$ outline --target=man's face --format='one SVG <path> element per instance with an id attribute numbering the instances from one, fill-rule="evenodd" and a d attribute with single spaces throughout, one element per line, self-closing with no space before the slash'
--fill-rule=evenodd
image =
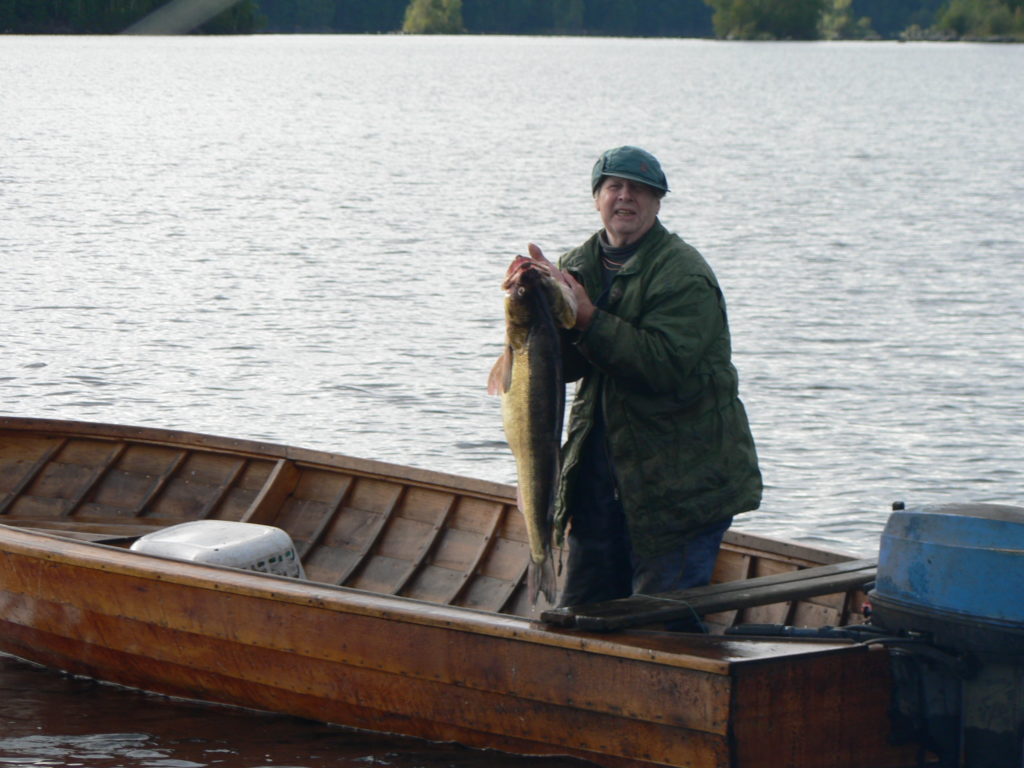
<path id="1" fill-rule="evenodd" d="M 617 247 L 629 245 L 637 241 L 651 228 L 660 210 L 660 199 L 654 189 L 645 184 L 614 176 L 609 176 L 604 179 L 595 197 L 595 205 L 600 215 L 610 244 Z"/>

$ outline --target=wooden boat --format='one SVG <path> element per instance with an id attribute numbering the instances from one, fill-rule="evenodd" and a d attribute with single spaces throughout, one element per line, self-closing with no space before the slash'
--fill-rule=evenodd
<path id="1" fill-rule="evenodd" d="M 670 766 L 773 766 L 879 768 L 914 764 L 914 750 L 889 744 L 887 716 L 889 672 L 887 651 L 846 640 L 767 638 L 665 632 L 646 624 L 666 618 L 662 605 L 679 611 L 679 599 L 641 598 L 570 611 L 530 605 L 525 594 L 526 535 L 510 486 L 292 447 L 155 429 L 0 417 L 0 651 L 52 667 L 149 691 L 272 711 L 361 728 L 526 754 L 575 756 L 609 767 Z M 699 610 L 716 633 L 739 622 L 838 625 L 861 620 L 871 562 L 732 531 L 725 541 L 713 585 L 690 593 L 686 610 Z M 308 578 L 303 580 L 143 554 L 125 548 L 143 534 L 198 518 L 276 525 L 292 536 Z"/>

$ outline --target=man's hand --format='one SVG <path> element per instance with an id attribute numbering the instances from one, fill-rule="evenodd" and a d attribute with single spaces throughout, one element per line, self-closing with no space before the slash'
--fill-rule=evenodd
<path id="1" fill-rule="evenodd" d="M 589 297 L 584 286 L 569 273 L 563 271 L 565 281 L 572 291 L 576 299 L 577 307 L 576 322 L 574 327 L 581 331 L 586 330 L 591 324 L 596 308 Z"/>
<path id="2" fill-rule="evenodd" d="M 533 260 L 535 267 L 546 274 L 553 276 L 562 281 L 565 282 L 562 272 L 550 261 L 545 257 L 539 246 L 533 243 L 528 243 L 528 250 L 530 257 Z"/>
<path id="3" fill-rule="evenodd" d="M 559 269 L 545 257 L 542 251 L 536 244 L 530 243 L 528 249 L 530 256 L 537 268 L 561 281 L 571 289 L 576 300 L 577 308 L 576 321 L 574 327 L 582 331 L 589 327 L 596 309 L 589 297 L 583 285 L 570 274 Z"/>

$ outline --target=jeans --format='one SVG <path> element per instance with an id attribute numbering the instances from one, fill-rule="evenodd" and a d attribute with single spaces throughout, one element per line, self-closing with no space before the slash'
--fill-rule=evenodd
<path id="1" fill-rule="evenodd" d="M 581 456 L 578 478 L 572 499 L 572 524 L 568 535 L 569 547 L 566 584 L 560 600 L 562 606 L 580 605 L 626 597 L 636 593 L 658 593 L 705 585 L 710 582 L 722 538 L 732 519 L 702 527 L 678 549 L 651 558 L 639 559 L 633 554 L 625 515 L 617 494 L 610 460 L 606 452 L 603 431 L 599 429 L 590 435 Z M 699 622 L 681 621 L 668 628 L 678 630 L 700 630 Z"/>
<path id="2" fill-rule="evenodd" d="M 569 551 L 567 577 L 560 604 L 564 606 L 606 601 L 636 594 L 653 594 L 703 586 L 710 582 L 723 535 L 730 526 L 731 519 L 701 528 L 678 549 L 651 558 L 641 559 L 633 555 L 624 516 L 620 514 L 605 527 L 607 535 L 591 537 L 578 530 L 575 517 L 569 536 Z M 592 526 L 588 526 L 587 534 L 593 532 Z"/>
<path id="3" fill-rule="evenodd" d="M 711 524 L 700 529 L 678 549 L 634 564 L 633 593 L 653 594 L 707 585 L 713 573 L 722 538 L 732 522 L 730 518 L 725 521 Z"/>

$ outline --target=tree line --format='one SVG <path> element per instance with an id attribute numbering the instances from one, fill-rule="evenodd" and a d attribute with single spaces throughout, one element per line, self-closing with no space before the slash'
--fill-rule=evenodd
<path id="1" fill-rule="evenodd" d="M 1024 41 L 1024 0 L 241 0 L 194 32 L 210 34 L 269 33 L 469 33 L 473 34 L 710 37 L 725 39 L 874 39 L 878 38 L 989 39 Z M 119 32 L 167 1 L 163 0 L 0 0 L 0 32 L 26 34 L 41 33 L 106 34 Z"/>

